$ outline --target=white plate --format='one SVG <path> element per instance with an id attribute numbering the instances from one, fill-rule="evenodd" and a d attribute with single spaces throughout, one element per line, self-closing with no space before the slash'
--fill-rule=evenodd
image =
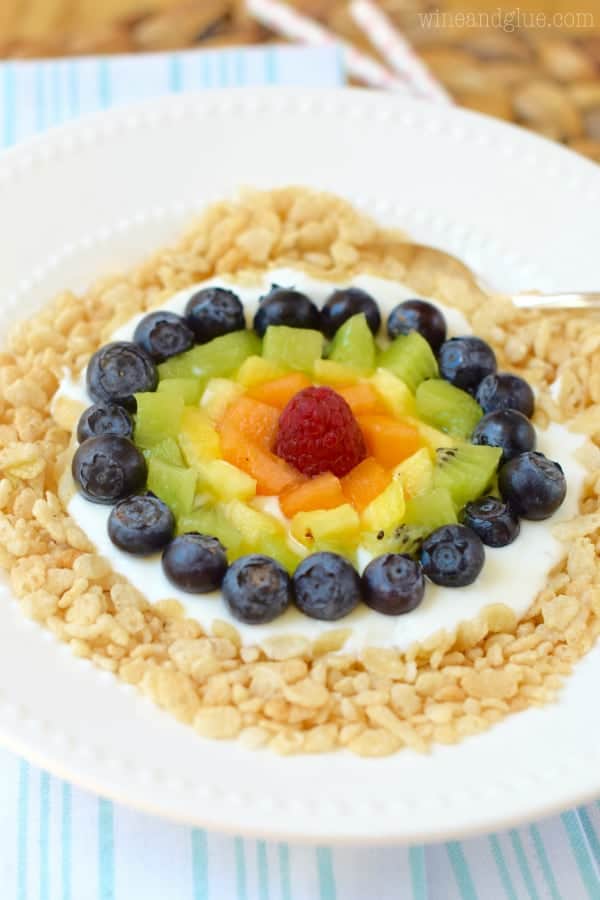
<path id="1" fill-rule="evenodd" d="M 462 111 L 358 91 L 273 91 L 222 91 L 164 99 L 133 109 L 108 113 L 56 131 L 0 156 L 0 295 L 4 322 L 34 309 L 63 287 L 83 287 L 94 275 L 128 264 L 173 237 L 195 210 L 242 185 L 264 186 L 301 183 L 342 193 L 381 220 L 403 226 L 417 238 L 456 253 L 494 284 L 514 288 L 599 289 L 600 269 L 597 241 L 600 204 L 600 168 L 523 131 Z M 108 675 L 75 658 L 47 632 L 25 620 L 5 589 L 0 606 L 0 736 L 7 745 L 53 772 L 114 799 L 171 818 L 216 829 L 288 839 L 367 842 L 426 841 L 494 829 L 586 800 L 600 792 L 600 648 L 593 651 L 578 667 L 557 705 L 516 715 L 482 735 L 422 757 L 407 751 L 383 760 L 365 760 L 344 754 L 286 758 L 201 739 Z"/>

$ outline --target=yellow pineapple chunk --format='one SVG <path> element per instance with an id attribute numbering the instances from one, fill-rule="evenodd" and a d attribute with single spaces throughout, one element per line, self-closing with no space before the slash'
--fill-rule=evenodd
<path id="1" fill-rule="evenodd" d="M 434 456 L 437 449 L 442 448 L 455 447 L 462 442 L 455 437 L 448 435 L 412 416 L 405 416 L 405 420 L 416 427 L 423 441 Z"/>
<path id="2" fill-rule="evenodd" d="M 222 378 L 212 378 L 208 382 L 205 388 L 200 404 L 202 408 L 213 422 L 217 422 L 222 419 L 228 406 L 236 400 L 245 392 L 243 386 L 230 379 Z"/>
<path id="3" fill-rule="evenodd" d="M 286 373 L 286 369 L 276 362 L 266 359 L 261 356 L 249 356 L 242 364 L 237 374 L 236 379 L 243 388 L 250 388 L 268 381 L 274 380 L 282 376 Z"/>
<path id="4" fill-rule="evenodd" d="M 358 383 L 362 378 L 361 373 L 349 366 L 332 360 L 318 358 L 314 361 L 313 374 L 315 381 L 319 384 L 335 387 L 346 386 Z"/>
<path id="5" fill-rule="evenodd" d="M 245 542 L 251 546 L 256 544 L 266 535 L 273 536 L 284 532 L 283 525 L 274 516 L 260 511 L 237 499 L 232 500 L 223 504 L 221 508 L 226 517 L 239 532 Z"/>
<path id="6" fill-rule="evenodd" d="M 378 393 L 381 399 L 392 415 L 399 417 L 414 415 L 415 409 L 415 397 L 404 382 L 390 371 L 380 367 L 369 380 Z"/>
<path id="7" fill-rule="evenodd" d="M 192 466 L 200 462 L 218 458 L 221 454 L 219 436 L 207 414 L 204 410 L 194 407 L 184 407 L 180 426 L 179 443 L 187 465 Z"/>
<path id="8" fill-rule="evenodd" d="M 376 532 L 394 527 L 401 522 L 405 512 L 405 500 L 403 486 L 401 480 L 392 480 L 388 486 L 363 510 L 361 518 L 363 530 Z"/>
<path id="9" fill-rule="evenodd" d="M 433 483 L 433 463 L 429 449 L 423 447 L 396 467 L 393 471 L 393 479 L 401 481 L 405 494 L 409 497 L 413 497 L 431 488 Z"/>
<path id="10" fill-rule="evenodd" d="M 316 548 L 330 546 L 354 548 L 358 541 L 360 526 L 360 521 L 357 511 L 349 504 L 345 504 L 328 510 L 316 510 L 298 513 L 291 519 L 291 532 L 293 537 L 302 544 L 310 548 Z"/>
<path id="11" fill-rule="evenodd" d="M 226 501 L 234 499 L 247 500 L 255 496 L 257 483 L 255 479 L 227 461 L 219 459 L 215 459 L 204 462 L 197 463 L 195 467 L 198 474 L 198 486 L 201 491 L 209 492 L 218 500 Z"/>

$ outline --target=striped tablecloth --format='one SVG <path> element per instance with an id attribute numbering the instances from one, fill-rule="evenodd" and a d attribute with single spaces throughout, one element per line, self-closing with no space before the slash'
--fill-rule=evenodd
<path id="1" fill-rule="evenodd" d="M 311 848 L 226 837 L 159 821 L 93 796 L 51 776 L 0 749 L 0 900 L 587 900 L 600 900 L 600 804 L 594 804 L 527 827 L 472 840 L 425 847 L 368 849 Z M 342 81 L 341 57 L 335 48 L 306 49 L 266 48 L 29 63 L 0 64 L 0 148 L 80 114 L 167 92 L 228 85 L 295 84 L 332 86 Z"/>

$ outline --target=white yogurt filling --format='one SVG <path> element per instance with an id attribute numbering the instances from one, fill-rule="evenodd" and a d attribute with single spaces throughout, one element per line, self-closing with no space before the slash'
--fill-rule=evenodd
<path id="1" fill-rule="evenodd" d="M 240 623 L 231 616 L 219 592 L 203 595 L 188 594 L 174 587 L 164 575 L 159 557 L 141 558 L 128 555 L 115 547 L 108 537 L 107 526 L 110 508 L 92 503 L 77 492 L 69 503 L 70 514 L 96 546 L 98 553 L 110 560 L 113 569 L 125 577 L 152 602 L 174 598 L 182 604 L 187 615 L 198 620 L 207 630 L 215 619 L 229 621 L 239 630 L 244 643 L 259 643 L 266 638 L 287 633 L 299 634 L 313 640 L 328 630 L 353 629 L 344 649 L 359 650 L 366 646 L 391 646 L 404 649 L 442 629 L 453 631 L 461 622 L 475 618 L 487 605 L 499 603 L 511 608 L 519 617 L 524 614 L 546 582 L 550 572 L 564 557 L 564 547 L 552 534 L 553 525 L 576 516 L 586 471 L 574 456 L 585 439 L 554 423 L 546 431 L 537 430 L 537 449 L 562 464 L 567 482 L 567 498 L 554 516 L 543 522 L 521 522 L 521 534 L 510 546 L 497 549 L 486 547 L 486 561 L 480 576 L 472 585 L 458 589 L 444 588 L 428 582 L 424 601 L 417 609 L 403 616 L 387 617 L 363 605 L 348 616 L 336 622 L 326 623 L 308 618 L 293 608 L 269 625 L 250 626 Z M 322 305 L 333 289 L 351 284 L 364 289 L 378 301 L 384 322 L 392 307 L 416 294 L 414 290 L 397 282 L 365 274 L 337 285 L 316 280 L 297 270 L 277 269 L 266 273 L 261 285 L 250 287 L 232 286 L 242 301 L 250 324 L 260 297 L 274 283 L 306 292 L 318 305 Z M 201 287 L 226 284 L 228 279 L 221 277 L 207 280 L 176 294 L 160 307 L 181 313 L 191 295 Z M 473 330 L 460 312 L 428 297 L 440 308 L 447 320 L 449 336 L 469 333 Z M 86 406 L 90 404 L 83 375 L 75 381 L 66 377 L 60 386 L 59 395 L 67 396 Z M 130 340 L 143 314 L 134 318 L 116 331 L 112 340 Z M 257 507 L 281 517 L 277 498 L 263 498 L 255 500 Z M 371 555 L 361 550 L 358 557 L 363 568 Z"/>

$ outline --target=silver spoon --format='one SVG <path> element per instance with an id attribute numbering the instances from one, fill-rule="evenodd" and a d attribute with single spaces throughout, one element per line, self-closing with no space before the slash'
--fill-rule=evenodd
<path id="1" fill-rule="evenodd" d="M 509 296 L 516 307 L 523 309 L 567 310 L 572 309 L 600 309 L 600 292 L 582 292 L 578 293 L 536 294 L 519 293 Z"/>
<path id="2" fill-rule="evenodd" d="M 564 292 L 552 294 L 545 294 L 529 292 L 506 294 L 502 292 L 497 292 L 511 300 L 515 306 L 521 309 L 536 309 L 552 311 L 579 309 L 585 309 L 589 310 L 600 309 L 600 292 Z M 456 271 L 467 277 L 481 289 L 487 293 L 495 293 L 483 281 L 458 258 L 437 248 L 417 243 L 407 242 L 404 244 L 405 260 L 409 264 L 416 254 L 426 253 L 452 265 Z"/>

